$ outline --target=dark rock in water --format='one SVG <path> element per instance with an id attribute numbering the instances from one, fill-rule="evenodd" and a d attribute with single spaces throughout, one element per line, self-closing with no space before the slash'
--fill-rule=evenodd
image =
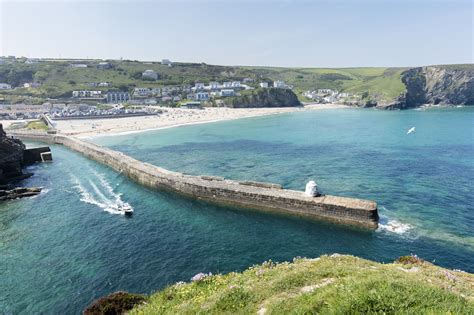
<path id="1" fill-rule="evenodd" d="M 19 140 L 7 137 L 5 133 L 1 124 L 0 125 L 0 184 L 4 184 L 10 180 L 23 176 L 22 167 L 23 156 L 25 148 L 25 145 Z"/>
<path id="2" fill-rule="evenodd" d="M 48 161 L 52 160 L 50 149 L 49 147 L 45 147 L 29 149 L 26 149 L 25 145 L 19 140 L 7 136 L 3 129 L 3 127 L 0 123 L 0 184 L 5 184 L 14 180 L 20 180 L 31 176 L 33 174 L 27 173 L 23 173 L 22 168 L 27 165 L 37 162 Z"/>
<path id="3" fill-rule="evenodd" d="M 100 298 L 96 300 L 89 306 L 84 310 L 83 314 L 88 315 L 123 314 L 129 311 L 136 305 L 145 302 L 145 296 L 138 294 L 133 294 L 125 292 L 120 291 L 111 294 L 105 297 Z"/>
<path id="4" fill-rule="evenodd" d="M 31 197 L 37 195 L 41 193 L 42 188 L 30 188 L 18 187 L 10 189 L 8 187 L 2 186 L 0 188 L 0 201 L 10 200 L 15 199 L 27 197 Z M 1 189 L 4 188 L 6 189 Z"/>

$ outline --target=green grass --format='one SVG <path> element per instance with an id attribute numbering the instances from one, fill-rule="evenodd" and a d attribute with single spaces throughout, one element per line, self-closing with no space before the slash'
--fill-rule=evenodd
<path id="1" fill-rule="evenodd" d="M 37 130 L 41 130 L 45 131 L 49 129 L 47 125 L 42 121 L 38 121 L 40 120 L 36 121 L 31 121 L 27 123 L 26 128 L 29 129 Z"/>
<path id="2" fill-rule="evenodd" d="M 43 84 L 38 88 L 18 88 L 11 91 L 0 91 L 0 97 L 8 101 L 18 102 L 37 103 L 49 97 L 53 98 L 70 97 L 73 90 L 90 89 L 106 91 L 110 89 L 131 89 L 136 86 L 143 87 L 158 87 L 162 86 L 188 84 L 192 85 L 196 82 L 225 81 L 241 80 L 247 77 L 255 79 L 255 86 L 261 81 L 269 81 L 282 80 L 294 86 L 296 91 L 301 91 L 328 88 L 351 93 L 362 93 L 367 91 L 372 97 L 382 100 L 392 100 L 405 91 L 405 87 L 401 80 L 401 73 L 409 68 L 366 67 L 360 68 L 289 68 L 267 67 L 231 66 L 222 66 L 192 63 L 174 63 L 172 67 L 165 66 L 157 62 L 143 62 L 127 60 L 112 60 L 113 69 L 97 69 L 98 60 L 91 60 L 75 61 L 88 64 L 89 68 L 72 68 L 67 65 L 74 61 L 58 60 L 44 60 L 37 64 L 26 64 L 18 62 L 11 64 L 0 65 L 0 81 L 16 85 L 34 80 Z M 139 74 L 147 69 L 152 69 L 159 73 L 160 77 L 158 81 L 144 81 L 139 78 Z M 474 71 L 474 65 L 447 65 L 442 67 L 448 69 L 470 69 Z M 89 87 L 88 82 L 112 82 L 112 87 Z"/>
<path id="3" fill-rule="evenodd" d="M 474 275 L 465 272 L 451 271 L 418 260 L 416 264 L 409 264 L 407 259 L 400 263 L 382 264 L 350 256 L 333 256 L 323 256 L 318 259 L 295 259 L 293 263 L 284 263 L 276 264 L 269 262 L 250 268 L 244 272 L 210 276 L 196 282 L 175 284 L 150 296 L 144 304 L 136 307 L 128 314 L 257 314 L 315 314 L 474 314 Z"/>

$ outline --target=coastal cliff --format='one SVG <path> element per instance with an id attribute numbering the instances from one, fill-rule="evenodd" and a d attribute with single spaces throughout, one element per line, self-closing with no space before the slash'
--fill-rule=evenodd
<path id="1" fill-rule="evenodd" d="M 415 68 L 410 69 L 402 73 L 401 79 L 406 88 L 406 92 L 401 95 L 397 100 L 391 103 L 378 105 L 379 108 L 392 109 L 404 109 L 417 107 L 425 104 L 438 105 L 474 105 L 474 67 L 471 65 L 456 65 L 454 66 L 431 66 Z"/>
<path id="2" fill-rule="evenodd" d="M 228 97 L 221 100 L 224 106 L 235 108 L 266 107 L 291 107 L 300 106 L 301 104 L 294 92 L 290 89 L 268 88 L 261 88 L 253 90 L 242 91 L 240 96 Z"/>
<path id="3" fill-rule="evenodd" d="M 10 180 L 16 178 L 20 178 L 28 176 L 22 172 L 22 164 L 24 156 L 25 145 L 19 140 L 7 137 L 2 125 L 0 123 L 0 184 L 5 184 Z"/>
<path id="4" fill-rule="evenodd" d="M 148 297 L 119 292 L 98 300 L 86 309 L 84 314 L 105 314 L 106 310 L 113 309 L 116 313 L 141 314 L 283 314 L 291 313 L 304 314 L 395 314 L 401 312 L 412 314 L 472 314 L 474 307 L 473 283 L 474 275 L 464 272 L 445 269 L 424 261 L 416 256 L 407 256 L 401 257 L 391 264 L 383 264 L 351 256 L 334 254 L 330 256 L 325 255 L 315 259 L 295 258 L 292 263 L 286 262 L 277 264 L 271 261 L 256 265 L 240 273 L 232 272 L 225 275 L 215 275 L 200 273 L 193 277 L 190 283 L 181 282 L 170 286 Z"/>

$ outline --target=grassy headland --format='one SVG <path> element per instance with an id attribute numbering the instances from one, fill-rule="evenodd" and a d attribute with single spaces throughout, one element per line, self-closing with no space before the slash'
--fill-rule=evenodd
<path id="1" fill-rule="evenodd" d="M 291 263 L 279 263 L 267 262 L 250 268 L 242 273 L 231 273 L 224 275 L 202 276 L 200 280 L 189 283 L 178 283 L 150 296 L 145 303 L 135 307 L 129 314 L 263 314 L 285 314 L 289 313 L 302 314 L 318 313 L 325 314 L 452 314 L 474 314 L 474 275 L 460 271 L 453 271 L 438 267 L 414 257 L 405 257 L 392 264 L 382 264 L 351 256 L 333 255 L 312 259 L 296 259 Z"/>
<path id="2" fill-rule="evenodd" d="M 406 69 L 400 68 L 350 68 L 340 69 L 306 68 L 250 67 L 230 66 L 225 66 L 191 63 L 175 63 L 170 67 L 157 62 L 143 62 L 127 60 L 110 60 L 111 68 L 103 69 L 98 67 L 100 60 L 42 60 L 37 63 L 29 64 L 19 61 L 0 64 L 0 82 L 10 84 L 16 88 L 12 90 L 0 91 L 0 97 L 10 101 L 25 101 L 32 103 L 42 101 L 48 98 L 70 97 L 73 90 L 106 90 L 113 89 L 130 90 L 135 87 L 152 87 L 189 84 L 193 85 L 197 82 L 208 83 L 212 81 L 224 82 L 249 78 L 254 80 L 257 87 L 259 82 L 281 80 L 293 86 L 297 92 L 312 89 L 332 89 L 354 93 L 360 93 L 367 92 L 371 95 L 392 99 L 404 91 L 404 86 L 401 80 L 401 73 Z M 159 74 L 158 81 L 149 81 L 141 79 L 141 73 L 148 69 L 155 70 Z M 90 88 L 90 82 L 110 82 L 111 86 Z M 23 88 L 22 84 L 29 82 L 37 82 L 42 86 Z M 70 66 L 71 63 L 87 64 L 88 68 L 75 68 Z"/>

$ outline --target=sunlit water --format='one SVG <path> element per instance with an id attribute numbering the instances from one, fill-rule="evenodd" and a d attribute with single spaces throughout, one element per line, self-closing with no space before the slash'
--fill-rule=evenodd
<path id="1" fill-rule="evenodd" d="M 205 174 L 278 183 L 287 188 L 302 190 L 309 179 L 315 179 L 324 193 L 372 199 L 378 201 L 382 224 L 378 231 L 370 232 L 283 216 L 219 207 L 144 188 L 107 168 L 59 146 L 53 146 L 54 163 L 31 166 L 35 176 L 25 181 L 24 185 L 45 187 L 45 192 L 34 198 L 0 203 L 0 313 L 78 313 L 95 298 L 117 290 L 148 293 L 178 281 L 186 281 L 199 272 L 221 273 L 243 269 L 269 259 L 277 261 L 289 260 L 296 256 L 314 257 L 327 253 L 347 253 L 388 263 L 400 255 L 413 253 L 447 267 L 474 271 L 474 107 L 420 111 L 327 110 L 314 112 L 310 111 L 94 139 L 92 141 L 106 145 L 142 160 L 170 169 L 192 174 Z M 116 205 L 129 202 L 135 211 L 131 219 L 116 213 Z M 406 135 L 411 126 L 416 131 Z"/>

